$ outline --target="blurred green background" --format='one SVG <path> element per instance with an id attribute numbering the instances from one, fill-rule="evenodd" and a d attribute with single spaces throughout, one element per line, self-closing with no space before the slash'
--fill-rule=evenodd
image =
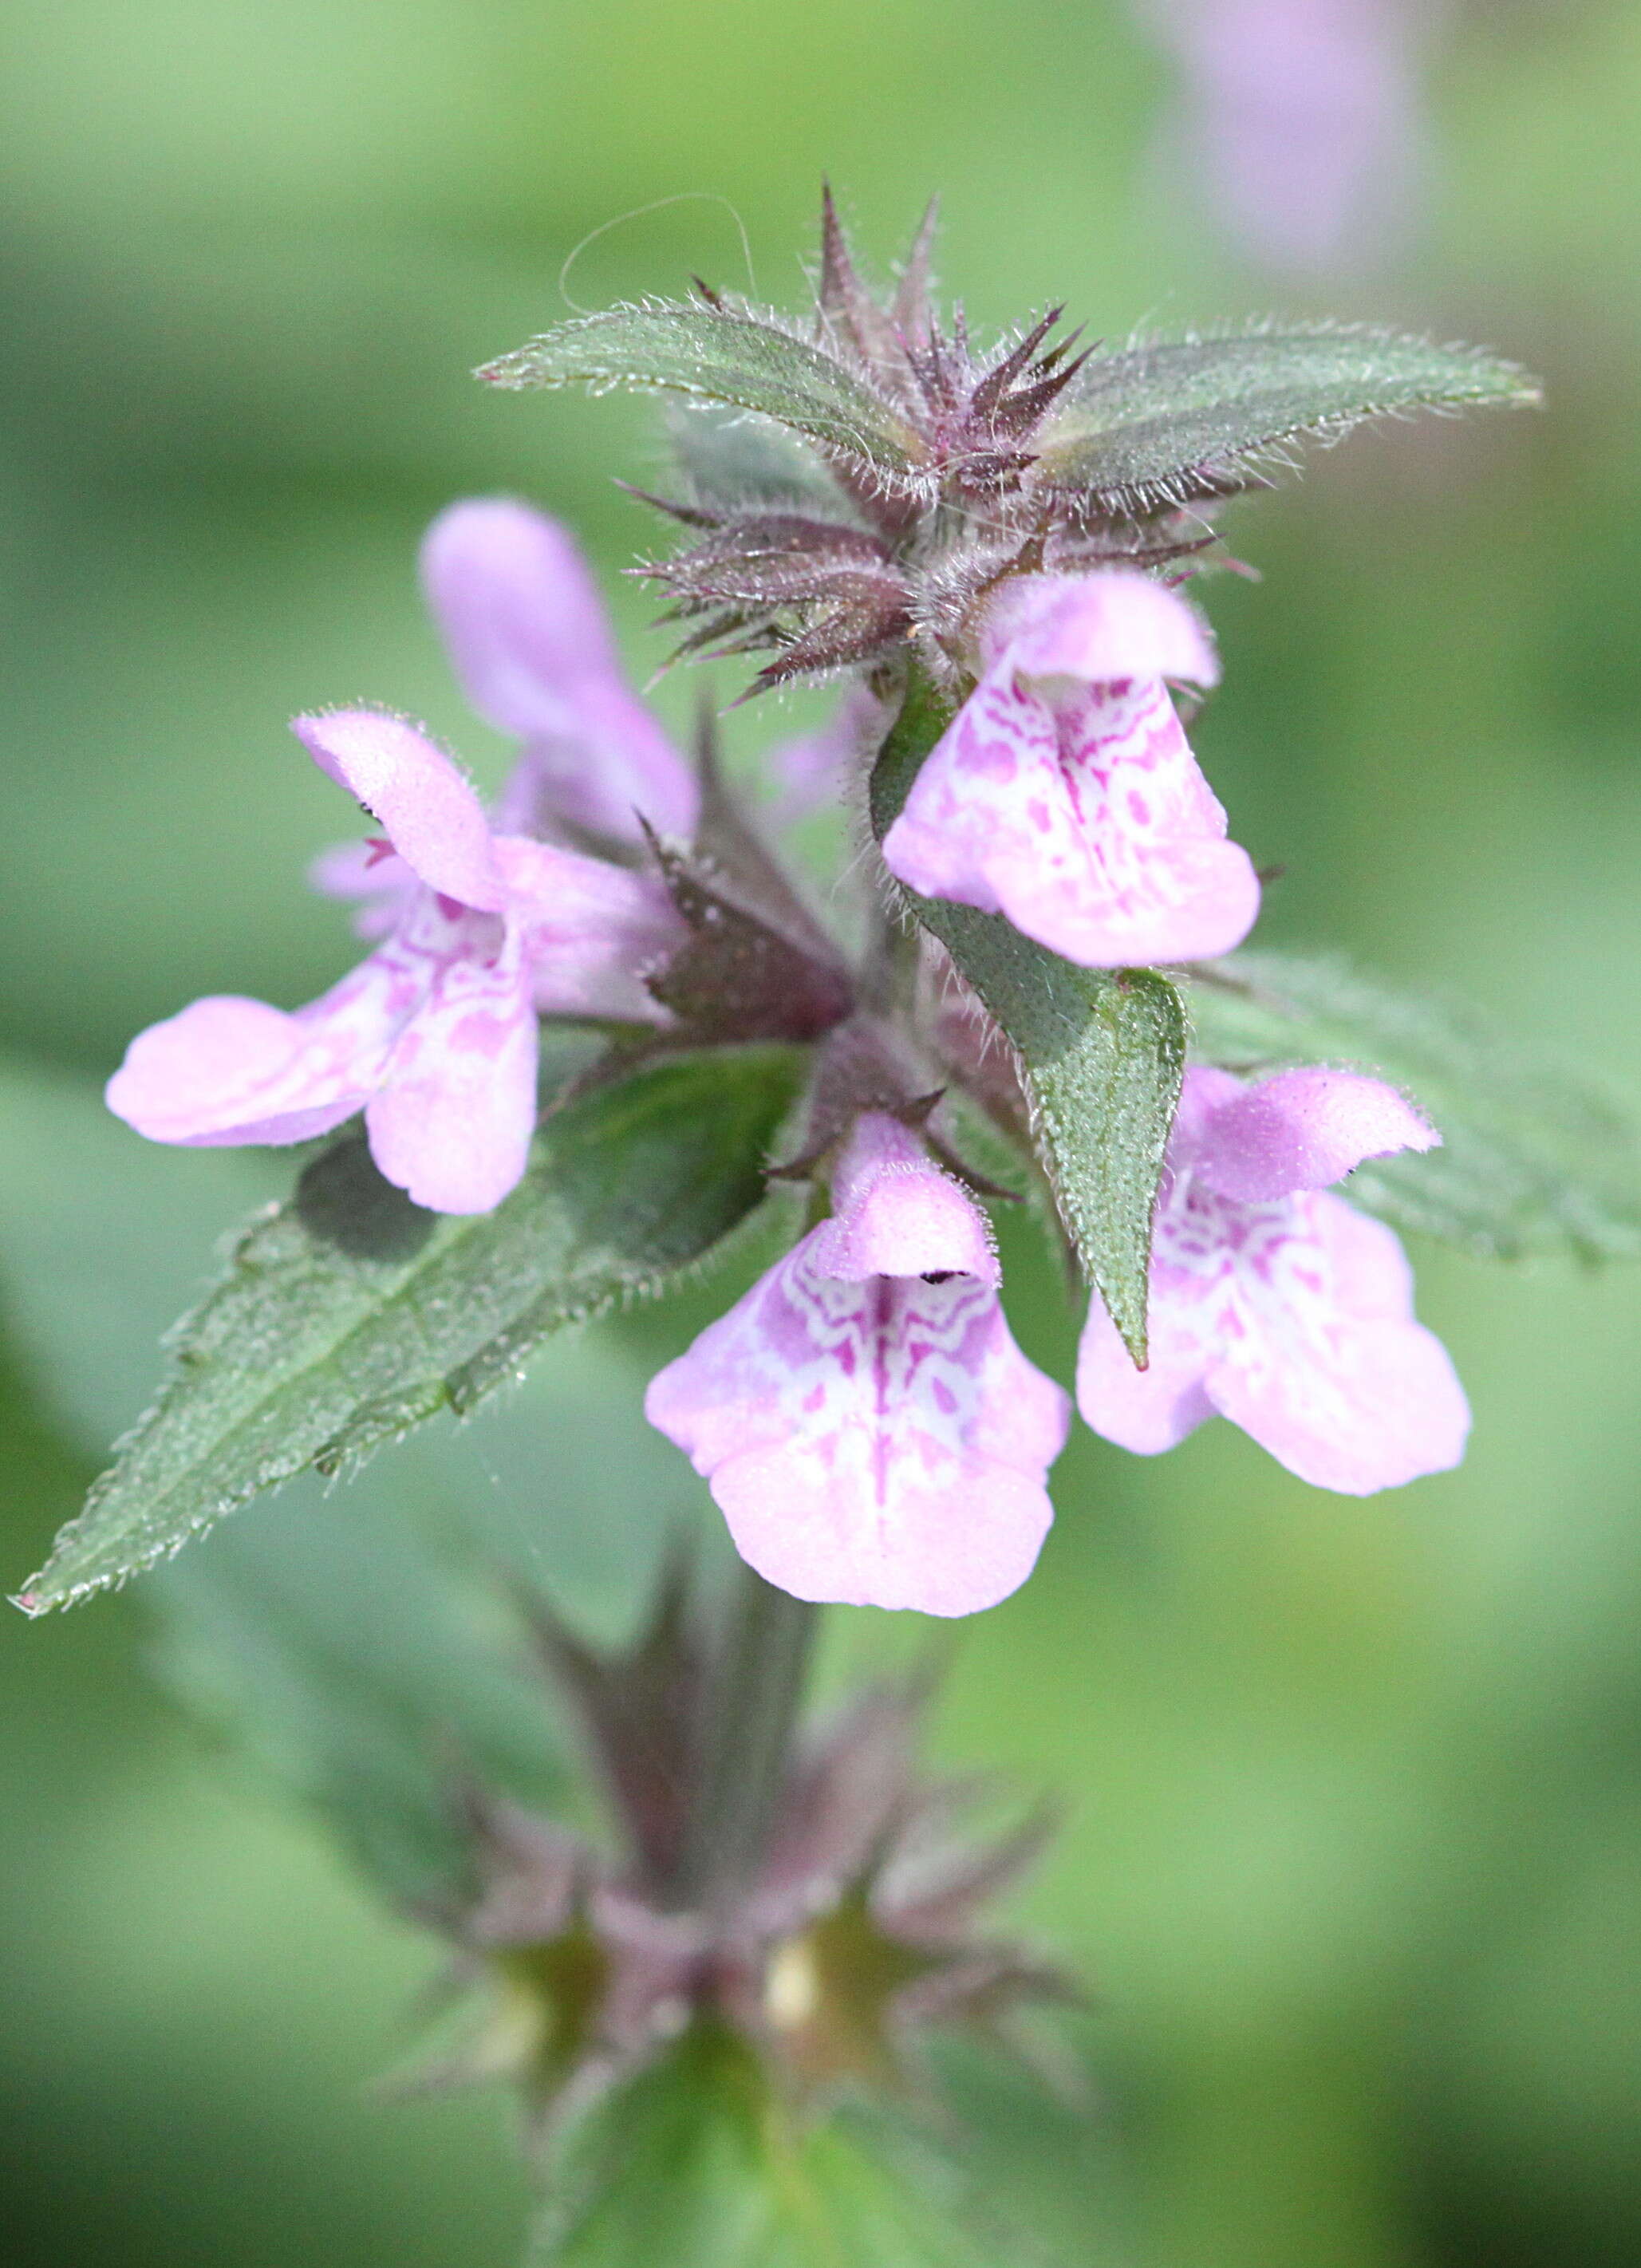
<path id="1" fill-rule="evenodd" d="M 501 752 L 464 718 L 413 586 L 417 533 L 453 493 L 515 489 L 576 523 L 607 578 L 640 670 L 658 658 L 640 598 L 614 579 L 650 532 L 609 478 L 656 466 L 644 404 L 487 396 L 465 373 L 560 313 L 559 265 L 588 230 L 651 199 L 710 191 L 743 217 L 762 294 L 795 301 L 823 169 L 883 261 L 934 188 L 946 194 L 946 283 L 989 325 L 1061 296 L 1100 333 L 1279 306 L 1372 316 L 1493 343 L 1545 373 L 1549 412 L 1365 435 L 1230 525 L 1263 581 L 1211 587 L 1228 679 L 1194 735 L 1241 841 L 1288 873 L 1269 894 L 1266 941 L 1344 945 L 1391 977 L 1439 979 L 1641 1094 L 1641 645 L 1627 616 L 1641 566 L 1641 452 L 1634 379 L 1641 300 L 1641 11 L 1520 0 L 1457 10 L 1429 69 L 1429 204 L 1415 252 L 1381 272 L 1277 284 L 1195 225 L 1152 158 L 1169 73 L 1114 0 L 696 1 L 64 0 L 0 18 L 0 633 L 7 688 L 0 830 L 0 1046 L 4 1051 L 4 1550 L 20 1579 L 143 1395 L 154 1339 L 268 1168 L 87 1134 L 77 1085 L 108 1071 L 131 1031 L 206 990 L 305 999 L 346 965 L 342 924 L 304 895 L 302 862 L 339 827 L 334 795 L 283 732 L 293 709 L 362 696 L 423 712 L 494 778 Z M 1464 1471 L 1364 1504 L 1309 1492 L 1224 1426 L 1153 1464 L 1078 1435 L 1057 1473 L 1059 1521 L 1034 1582 L 964 1633 L 937 1725 L 939 1752 L 1063 1793 L 1068 1825 L 1020 1914 L 1098 1980 L 1099 2048 L 1125 2244 L 1145 2268 L 1612 2268 L 1641 2258 L 1641 1516 L 1637 1381 L 1641 1278 L 1497 1270 L 1422 1250 L 1421 1301 L 1470 1385 L 1478 1431 Z M 402 2049 L 430 1948 L 379 1912 L 318 1832 L 207 1743 L 148 1676 L 152 1623 L 141 1590 L 38 1628 L 0 1627 L 5 1984 L 0 2130 L 10 2257 L 58 2268 L 481 2267 L 513 2257 L 523 2202 L 501 2099 L 383 2106 L 364 2088 Z M 637 1425 L 642 1371 L 673 1326 L 654 1321 L 548 1356 L 537 1397 L 438 1448 L 439 1486 L 528 1521 L 532 1440 L 561 1476 L 547 1521 L 576 1583 L 607 1604 L 645 1546 L 607 1525 L 625 1488 L 697 1501 Z M 570 282 L 582 303 L 743 269 L 729 213 L 691 201 L 600 236 Z M 1027 1250 L 1012 1266 L 1019 1336 L 1064 1373 L 1075 1322 Z M 367 1572 L 387 1465 L 350 1500 L 244 1514 L 335 1532 Z M 743 755 L 809 713 L 795 703 L 731 720 Z M 835 1659 L 872 1658 L 882 1619 L 836 1617 Z"/>

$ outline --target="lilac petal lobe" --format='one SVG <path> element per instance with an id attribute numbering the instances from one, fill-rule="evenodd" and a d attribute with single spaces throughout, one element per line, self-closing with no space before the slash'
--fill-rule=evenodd
<path id="1" fill-rule="evenodd" d="M 899 1489 L 893 1506 L 894 1530 L 864 1514 L 860 1497 L 847 1476 L 836 1480 L 785 1447 L 747 1454 L 729 1462 L 713 1477 L 713 1491 L 740 1556 L 771 1583 L 802 1600 L 916 1611 L 951 1619 L 985 1610 L 1014 1593 L 1032 1572 L 1053 1516 L 1048 1491 L 1015 1472 L 977 1466 Z"/>
<path id="2" fill-rule="evenodd" d="M 968 1274 L 990 1285 L 1000 1282 L 1000 1271 L 983 1214 L 959 1183 L 933 1163 L 910 1130 L 886 1113 L 872 1112 L 859 1117 L 834 1174 L 835 1217 L 818 1231 L 814 1263 L 834 1278 L 858 1282 L 873 1276 L 909 1278 L 936 1272 Z"/>
<path id="3" fill-rule="evenodd" d="M 451 923 L 428 892 L 420 894 L 398 932 L 324 995 L 291 1015 L 255 1000 L 211 997 L 137 1036 L 108 1090 L 109 1106 L 151 1138 L 196 1145 L 276 1144 L 312 1138 L 351 1116 L 378 1087 L 400 1035 L 413 1018 L 470 917 Z"/>
<path id="4" fill-rule="evenodd" d="M 1266 1373 L 1228 1367 L 1211 1380 L 1209 1392 L 1217 1407 L 1297 1476 L 1314 1486 L 1347 1495 L 1367 1495 L 1456 1467 L 1463 1458 L 1471 1421 L 1468 1403 L 1447 1352 L 1432 1332 L 1417 1323 L 1358 1323 L 1336 1364 L 1272 1368 Z"/>
<path id="5" fill-rule="evenodd" d="M 1368 1494 L 1459 1463 L 1470 1424 L 1468 1405 L 1445 1348 L 1411 1316 L 1411 1282 L 1396 1238 L 1381 1224 L 1362 1221 L 1343 1200 L 1327 1194 L 1304 1193 L 1240 1209 L 1244 1239 L 1235 1255 L 1234 1282 L 1225 1302 L 1236 1325 L 1222 1334 L 1205 1382 L 1211 1403 L 1301 1479 L 1342 1493 Z"/>
<path id="6" fill-rule="evenodd" d="M 453 761 L 408 721 L 379 711 L 357 708 L 296 718 L 291 727 L 319 764 L 376 817 L 398 855 L 429 887 L 470 907 L 494 911 L 503 903 L 503 888 L 492 858 L 490 828 L 476 794 Z"/>
<path id="7" fill-rule="evenodd" d="M 511 1190 L 524 1173 L 536 1120 L 538 1025 L 519 949 L 511 945 L 491 964 L 470 955 L 453 961 L 438 974 L 428 1001 L 404 1030 L 365 1116 L 372 1152 L 379 1169 L 416 1203 L 443 1213 L 468 1214 L 489 1211 Z"/>
<path id="8" fill-rule="evenodd" d="M 663 1023 L 667 1015 L 647 990 L 643 978 L 686 942 L 687 928 L 659 877 L 633 872 L 568 849 L 519 836 L 497 836 L 497 858 L 508 887 L 511 916 L 530 973 L 537 1010 L 543 1014 L 600 1016 Z"/>
<path id="9" fill-rule="evenodd" d="M 424 593 L 472 708 L 499 731 L 523 739 L 556 724 L 554 687 L 572 679 L 618 674 L 619 665 L 604 608 L 578 549 L 565 529 L 544 514 L 506 497 L 457 501 L 435 518 L 423 538 L 419 562 Z"/>
<path id="10" fill-rule="evenodd" d="M 1058 745 L 1052 714 L 1044 703 L 1019 691 L 1006 669 L 993 669 L 980 683 L 927 756 L 899 814 L 883 837 L 882 854 L 891 873 L 919 893 L 997 912 L 1002 909 L 991 868 L 1004 850 L 1012 850 L 1015 863 L 1029 863 L 1034 839 L 1028 828 L 1066 827 L 1063 792 L 1057 775 Z"/>
<path id="11" fill-rule="evenodd" d="M 1153 1303 L 1148 1366 L 1142 1372 L 1136 1366 L 1098 1295 L 1093 1300 L 1079 1343 L 1076 1385 L 1078 1408 L 1094 1432 L 1136 1454 L 1154 1455 L 1175 1447 L 1215 1412 L 1203 1385 L 1208 1353 L 1186 1316 Z"/>
<path id="12" fill-rule="evenodd" d="M 1243 1081 L 1233 1073 L 1218 1066 L 1193 1065 L 1185 1071 L 1180 1100 L 1168 1139 L 1167 1165 L 1171 1172 L 1195 1161 L 1218 1112 L 1247 1091 Z"/>
<path id="13" fill-rule="evenodd" d="M 1404 1322 L 1413 1319 L 1415 1289 L 1413 1271 L 1399 1236 L 1388 1224 L 1366 1214 L 1344 1199 L 1320 1194 L 1312 1212 L 1329 1250 L 1336 1301 L 1343 1312 L 1366 1322 Z"/>
<path id="14" fill-rule="evenodd" d="M 1259 909 L 1259 882 L 1246 851 L 1225 840 L 1225 818 L 1196 765 L 1164 685 L 1155 679 L 1093 688 L 1056 705 L 1019 685 L 1006 659 L 985 677 L 926 760 L 882 846 L 890 871 L 921 893 L 1003 913 L 1025 934 L 1085 967 L 1113 967 L 1210 957 L 1230 950 L 1245 938 Z"/>
<path id="15" fill-rule="evenodd" d="M 1114 570 L 1078 576 L 1024 576 L 1001 584 L 988 609 L 981 638 L 988 666 L 1003 659 L 1021 675 L 1034 679 L 1071 679 L 1085 686 L 1138 679 L 1171 680 L 1208 688 L 1219 681 L 1218 659 L 1202 619 L 1183 598 L 1163 584 L 1133 571 Z"/>
<path id="16" fill-rule="evenodd" d="M 1321 1189 L 1343 1178 L 1365 1159 L 1409 1150 L 1424 1152 L 1439 1145 L 1440 1137 L 1394 1087 L 1365 1074 L 1320 1068 L 1283 1071 L 1245 1089 L 1215 1114 L 1196 1170 L 1225 1195 L 1253 1200 L 1276 1197 L 1298 1189 Z"/>
<path id="17" fill-rule="evenodd" d="M 1324 1143 L 1397 1138 L 1428 1146 L 1434 1137 L 1394 1091 L 1353 1074 L 1287 1073 L 1248 1089 L 1220 1070 L 1188 1072 L 1154 1226 L 1150 1287 L 1152 1366 L 1143 1376 L 1131 1368 L 1102 1313 L 1092 1312 L 1078 1357 L 1078 1402 L 1089 1424 L 1107 1437 L 1143 1454 L 1167 1447 L 1213 1410 L 1229 1418 L 1301 1479 L 1343 1493 L 1365 1494 L 1455 1465 L 1462 1456 L 1470 1421 L 1467 1403 L 1445 1349 L 1414 1317 L 1412 1275 L 1394 1233 L 1330 1194 L 1287 1183 L 1297 1137 L 1284 1120 L 1276 1137 L 1257 1123 L 1251 1182 L 1284 1157 L 1281 1189 L 1261 1196 L 1228 1193 L 1222 1182 L 1247 1161 L 1239 1113 L 1274 1086 L 1304 1129 L 1320 1120 L 1322 1147 L 1307 1154 L 1318 1174 L 1338 1161 Z"/>
<path id="18" fill-rule="evenodd" d="M 580 553 L 566 532 L 550 519 L 516 501 L 494 497 L 458 503 L 436 519 L 423 541 L 422 565 L 424 589 L 470 703 L 487 721 L 525 743 L 525 755 L 504 796 L 506 827 L 515 832 L 563 818 L 595 834 L 636 844 L 643 839 L 637 813 L 664 834 L 689 836 L 699 814 L 699 788 L 693 771 L 624 681 L 605 611 Z"/>
<path id="19" fill-rule="evenodd" d="M 296 1019 L 259 1000 L 232 996 L 210 996 L 136 1035 L 105 1091 L 107 1108 L 149 1139 L 193 1146 L 298 1141 L 330 1130 L 358 1109 L 365 1091 L 324 1079 L 305 1049 L 305 1034 Z"/>

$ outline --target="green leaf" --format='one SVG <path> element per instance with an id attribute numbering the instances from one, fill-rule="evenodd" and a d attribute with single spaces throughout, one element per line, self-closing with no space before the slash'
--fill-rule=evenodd
<path id="1" fill-rule="evenodd" d="M 1444 1147 L 1422 1156 L 1366 1161 L 1350 1179 L 1352 1200 L 1397 1225 L 1443 1237 L 1490 1256 L 1568 1249 L 1587 1259 L 1641 1256 L 1641 1160 L 1635 1123 L 1553 1064 L 1539 1063 L 1510 1027 L 1435 998 L 1398 995 L 1358 975 L 1340 960 L 1246 951 L 1196 974 L 1189 990 L 1196 1051 L 1203 1059 L 1241 1071 L 1316 1062 L 1369 1069 L 1407 1091 L 1444 1136 Z"/>
<path id="2" fill-rule="evenodd" d="M 716 1546 L 721 1528 L 686 1460 L 638 1418 L 644 1386 L 656 1364 L 771 1262 L 802 1227 L 789 1217 L 798 1201 L 780 1183 L 734 1240 L 731 1281 L 715 1266 L 702 1283 L 672 1292 L 664 1321 L 646 1306 L 626 1309 L 586 1331 L 559 1334 L 535 1356 L 523 1386 L 488 1400 L 479 1427 L 452 1421 L 424 1426 L 350 1486 L 345 1505 L 321 1505 L 318 1480 L 293 1484 L 317 1521 L 371 1520 L 389 1491 L 394 1524 L 414 1552 L 430 1536 L 450 1572 L 480 1565 L 546 1592 L 556 1613 L 600 1645 L 622 1646 L 678 1536 L 689 1534 L 697 1551 Z M 211 1221 L 275 1202 L 290 1188 L 291 1159 L 277 1151 L 189 1150 L 141 1141 L 107 1111 L 95 1080 L 0 1058 L 0 1302 L 20 1392 L 30 1388 L 45 1430 L 75 1447 L 53 1484 L 14 1491 L 19 1513 L 58 1521 L 85 1496 L 85 1468 L 152 1398 L 157 1346 L 166 1327 L 214 1273 Z M 0 1350 L 0 1431 L 25 1450 L 35 1429 L 5 1394 L 5 1347 Z M 158 1580 L 166 1591 L 182 1571 L 220 1564 L 221 1540 Z M 544 1085 L 577 1058 L 549 1048 Z M 222 1536 L 261 1535 L 261 1521 L 229 1524 Z M 702 1308 L 674 1324 L 678 1300 Z"/>
<path id="3" fill-rule="evenodd" d="M 1074 379 L 1034 444 L 1037 478 L 1049 486 L 1087 490 L 1106 504 L 1144 507 L 1216 493 L 1238 484 L 1237 471 L 1303 435 L 1336 437 L 1364 420 L 1414 407 L 1533 403 L 1540 398 L 1537 384 L 1517 365 L 1476 352 L 1364 327 L 1317 325 L 1279 328 L 1265 326 L 1094 356 Z"/>
<path id="4" fill-rule="evenodd" d="M 901 480 L 914 473 L 926 453 L 920 436 L 904 416 L 831 356 L 765 317 L 724 306 L 659 301 L 614 308 L 559 326 L 478 371 L 480 378 L 508 390 L 579 384 L 672 394 L 764 416 L 828 449 L 864 460 L 884 475 Z"/>
<path id="5" fill-rule="evenodd" d="M 672 453 L 692 501 L 710 510 L 728 513 L 775 507 L 807 516 L 846 521 L 855 517 L 847 495 L 813 452 L 785 430 L 759 419 L 696 408 L 675 407 L 666 417 L 666 432 Z"/>
<path id="6" fill-rule="evenodd" d="M 941 942 L 1014 1046 L 1038 1150 L 1080 1261 L 1137 1364 L 1146 1359 L 1146 1308 L 1152 1213 L 1185 1062 L 1187 1027 L 1183 1001 L 1174 983 L 1155 969 L 1100 971 L 1080 968 L 1026 938 L 1003 917 L 903 892 L 917 917 Z M 927 681 L 914 672 L 900 716 L 879 755 L 871 783 L 872 821 L 879 841 L 900 811 L 923 760 L 949 719 L 950 707 Z"/>
<path id="7" fill-rule="evenodd" d="M 372 1479 L 350 1491 L 345 1509 L 325 1500 L 316 1482 L 306 1484 L 258 1521 L 225 1528 L 155 1579 L 151 1596 L 160 1616 L 159 1668 L 182 1700 L 240 1744 L 293 1793 L 319 1810 L 377 1889 L 402 1909 L 423 1914 L 448 1910 L 469 1886 L 471 1841 L 458 1793 L 469 1779 L 541 1811 L 562 1809 L 572 1780 L 544 1690 L 523 1673 L 524 1646 L 473 1583 L 418 1535 L 391 1484 Z"/>
<path id="8" fill-rule="evenodd" d="M 245 1501 L 311 1465 L 333 1473 L 444 1408 L 465 1413 L 494 1387 L 516 1376 L 531 1350 L 556 1327 L 658 1286 L 704 1256 L 760 1203 L 764 1159 L 795 1094 L 799 1061 L 790 1049 L 709 1050 L 655 1064 L 567 1104 L 547 1121 L 521 1185 L 490 1215 L 461 1218 L 429 1215 L 383 1189 L 357 1137 L 345 1139 L 310 1167 L 292 1201 L 252 1226 L 235 1250 L 224 1278 L 175 1336 L 173 1375 L 19 1602 L 35 1613 L 71 1602 L 148 1566 Z"/>
<path id="9" fill-rule="evenodd" d="M 724 2029 L 697 2023 L 662 2058 L 600 2104 L 565 2139 L 548 2169 L 549 2191 L 532 2257 L 532 2268 L 1009 2268 L 1007 2250 L 977 2240 L 963 2224 L 958 2169 L 928 2154 L 921 2162 L 871 2119 L 843 2111 L 806 2124 L 776 2092 L 747 2046 Z M 935 2177 L 922 2186 L 916 2176 L 925 2169 Z"/>

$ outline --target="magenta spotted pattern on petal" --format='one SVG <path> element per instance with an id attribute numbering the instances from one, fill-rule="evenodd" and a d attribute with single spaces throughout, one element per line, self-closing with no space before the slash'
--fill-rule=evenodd
<path id="1" fill-rule="evenodd" d="M 1002 1314 L 990 1239 L 971 1200 L 930 1162 L 903 1125 L 876 1112 L 864 1116 L 838 1167 L 835 1216 L 813 1231 L 650 1386 L 645 1413 L 706 1475 L 740 1554 L 768 1580 L 799 1597 L 961 1616 L 997 1603 L 1029 1574 L 1053 1514 L 1043 1482 L 1070 1422 L 1067 1397 L 1019 1354 Z M 894 1270 L 857 1276 L 856 1268 L 887 1262 Z"/>
<path id="2" fill-rule="evenodd" d="M 379 1169 L 420 1205 L 454 1215 L 488 1211 L 511 1190 L 524 1173 L 537 1116 L 538 1024 L 527 968 L 516 937 L 491 960 L 471 954 L 453 959 L 439 970 L 420 1010 L 402 1032 L 364 1113 L 368 1138 Z"/>
<path id="3" fill-rule="evenodd" d="M 504 832 L 548 832 L 558 821 L 612 840 L 636 844 L 643 840 L 641 816 L 663 835 L 688 836 L 698 817 L 699 791 L 695 773 L 624 680 L 606 613 L 579 551 L 565 530 L 543 514 L 509 498 L 488 498 L 453 504 L 431 524 L 421 551 L 423 587 L 469 701 L 478 715 L 524 745 L 520 762 L 497 819 Z"/>
<path id="4" fill-rule="evenodd" d="M 1211 1414 L 1227 1416 L 1303 1480 L 1342 1493 L 1367 1494 L 1459 1463 L 1468 1435 L 1469 1409 L 1445 1349 L 1414 1317 L 1411 1273 L 1394 1233 L 1317 1186 L 1318 1175 L 1336 1177 L 1367 1156 L 1430 1148 L 1439 1138 L 1394 1089 L 1358 1074 L 1309 1071 L 1283 1073 L 1247 1087 L 1223 1071 L 1188 1072 L 1153 1231 L 1149 1368 L 1137 1370 L 1099 1301 L 1093 1304 L 1078 1355 L 1078 1405 L 1096 1432 L 1141 1454 L 1170 1449 Z"/>
<path id="5" fill-rule="evenodd" d="M 1170 697 L 1163 673 L 1210 680 L 1214 659 L 1196 617 L 1176 594 L 1137 574 L 1115 572 L 1088 577 L 1027 578 L 1003 597 L 984 675 L 924 764 L 882 847 L 890 871 L 919 893 L 1003 914 L 1025 934 L 1085 967 L 1114 967 L 1208 958 L 1233 949 L 1250 929 L 1259 907 L 1259 883 L 1245 850 L 1225 840 L 1225 816 L 1195 762 Z"/>

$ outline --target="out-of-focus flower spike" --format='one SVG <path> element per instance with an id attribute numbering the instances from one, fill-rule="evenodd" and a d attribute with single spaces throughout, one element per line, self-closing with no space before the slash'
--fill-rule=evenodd
<path id="1" fill-rule="evenodd" d="M 615 1652 L 602 1652 L 578 1636 L 540 1594 L 531 1593 L 519 1602 L 547 1669 L 574 1705 L 617 1824 L 635 1863 L 635 1885 L 664 1903 L 674 1893 L 685 1852 L 709 1680 L 708 1663 L 689 1612 L 692 1559 L 682 1549 L 667 1556 L 648 1616 L 631 1645 Z"/>

